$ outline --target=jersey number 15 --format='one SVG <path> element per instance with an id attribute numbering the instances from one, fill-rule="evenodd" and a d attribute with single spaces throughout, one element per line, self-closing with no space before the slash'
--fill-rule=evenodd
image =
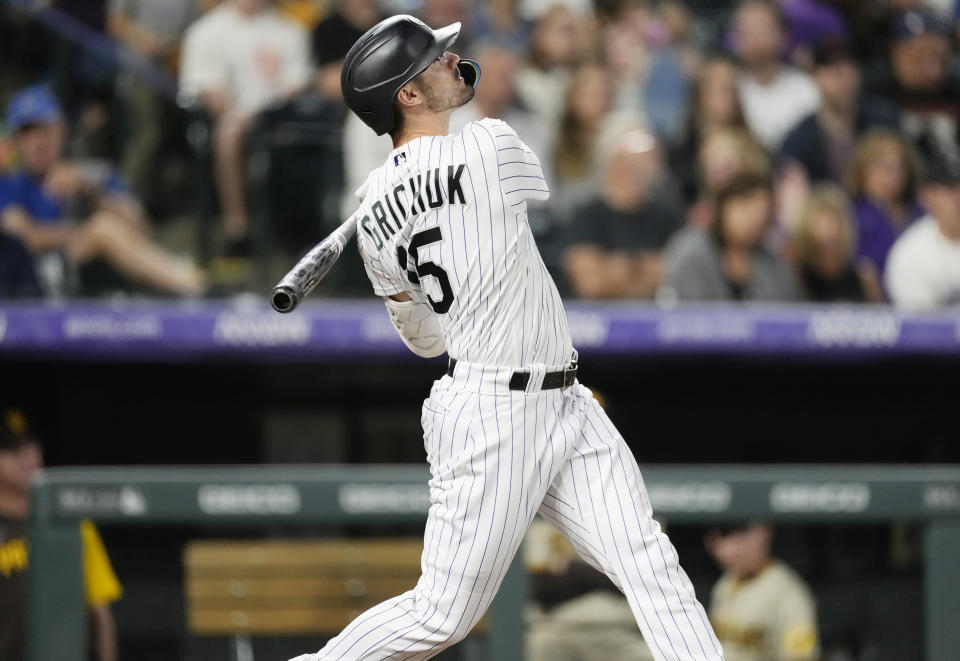
<path id="1" fill-rule="evenodd" d="M 397 245 L 397 255 L 400 268 L 406 272 L 408 280 L 414 284 L 420 284 L 421 279 L 428 276 L 435 277 L 442 293 L 442 300 L 437 301 L 428 295 L 428 300 L 433 310 L 438 314 L 443 314 L 448 311 L 454 299 L 452 288 L 446 272 L 441 266 L 431 261 L 420 262 L 418 258 L 418 251 L 421 247 L 442 241 L 442 233 L 439 227 L 434 227 L 417 233 L 412 236 L 407 250 L 401 245 Z"/>

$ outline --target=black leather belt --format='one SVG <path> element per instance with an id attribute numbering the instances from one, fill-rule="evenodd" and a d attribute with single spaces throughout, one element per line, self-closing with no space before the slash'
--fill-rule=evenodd
<path id="1" fill-rule="evenodd" d="M 578 362 L 574 359 L 567 368 L 561 371 L 549 372 L 544 375 L 541 389 L 544 390 L 571 387 L 574 383 L 578 369 Z M 531 374 L 525 371 L 517 371 L 512 374 L 509 384 L 509 390 L 526 391 Z M 450 357 L 446 374 L 452 377 L 458 360 Z"/>

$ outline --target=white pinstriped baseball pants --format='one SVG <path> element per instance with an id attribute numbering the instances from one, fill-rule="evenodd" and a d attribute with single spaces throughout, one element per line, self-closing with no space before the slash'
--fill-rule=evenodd
<path id="1" fill-rule="evenodd" d="M 527 392 L 508 390 L 511 370 L 459 362 L 454 377 L 445 376 L 436 382 L 423 406 L 422 419 L 425 444 L 432 475 L 420 579 L 414 588 L 361 614 L 318 653 L 300 656 L 291 661 L 348 660 L 426 660 L 465 637 L 488 608 L 536 512 L 555 524 L 588 563 L 607 574 L 625 594 L 642 633 L 657 661 L 722 660 L 722 650 L 672 545 L 655 520 L 637 463 L 628 447 L 588 389 L 578 384 L 564 390 L 537 391 L 543 372 L 559 368 L 534 367 Z"/>

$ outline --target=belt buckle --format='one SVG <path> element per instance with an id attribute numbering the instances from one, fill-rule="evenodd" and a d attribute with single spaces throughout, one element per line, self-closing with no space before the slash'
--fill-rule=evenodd
<path id="1" fill-rule="evenodd" d="M 562 391 L 574 385 L 578 368 L 578 361 L 575 359 L 571 361 L 569 366 L 563 370 L 563 378 Z"/>

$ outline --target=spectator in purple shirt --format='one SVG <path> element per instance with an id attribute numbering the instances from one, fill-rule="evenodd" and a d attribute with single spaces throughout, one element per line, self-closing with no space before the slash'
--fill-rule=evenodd
<path id="1" fill-rule="evenodd" d="M 854 214 L 858 230 L 857 259 L 861 270 L 870 270 L 877 286 L 881 282 L 888 254 L 894 242 L 907 226 L 924 214 L 917 200 L 917 188 L 920 176 L 919 159 L 909 141 L 896 131 L 883 128 L 874 128 L 867 132 L 858 143 L 847 176 L 847 187 L 854 204 Z"/>

